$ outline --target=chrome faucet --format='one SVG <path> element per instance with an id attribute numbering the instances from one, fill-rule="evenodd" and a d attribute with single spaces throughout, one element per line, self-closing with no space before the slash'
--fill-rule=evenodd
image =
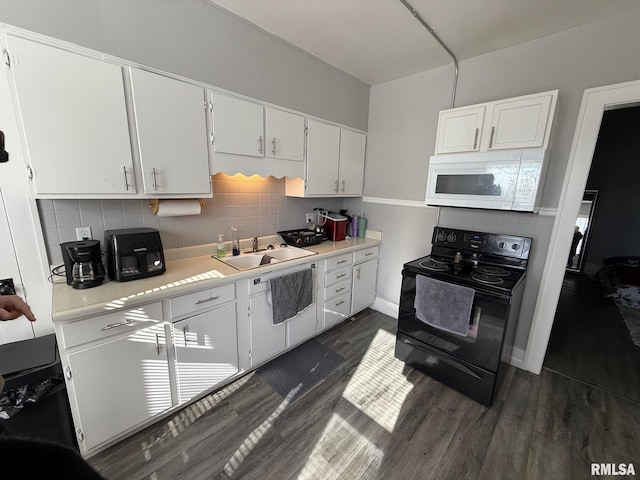
<path id="1" fill-rule="evenodd" d="M 252 252 L 257 252 L 258 250 L 258 238 L 256 237 L 254 237 L 252 243 Z"/>

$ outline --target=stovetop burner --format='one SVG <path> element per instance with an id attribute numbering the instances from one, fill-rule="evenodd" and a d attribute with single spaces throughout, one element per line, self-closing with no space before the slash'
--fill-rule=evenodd
<path id="1" fill-rule="evenodd" d="M 450 267 L 450 263 L 446 263 L 442 261 L 438 261 L 433 259 L 423 261 L 418 264 L 424 268 L 431 271 L 438 271 L 442 272 L 449 271 Z"/>
<path id="2" fill-rule="evenodd" d="M 486 274 L 476 271 L 471 274 L 471 278 L 478 282 L 491 285 L 502 285 L 504 282 L 504 280 L 498 276 Z"/>
<path id="3" fill-rule="evenodd" d="M 503 268 L 494 266 L 481 265 L 476 268 L 476 272 L 489 276 L 497 276 L 499 277 L 504 276 L 508 276 L 509 272 Z"/>

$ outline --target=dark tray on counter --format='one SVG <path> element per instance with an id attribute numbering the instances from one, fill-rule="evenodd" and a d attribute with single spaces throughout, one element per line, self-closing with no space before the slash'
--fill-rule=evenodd
<path id="1" fill-rule="evenodd" d="M 306 229 L 296 229 L 294 230 L 278 231 L 277 233 L 281 236 L 284 242 L 292 246 L 303 247 L 320 244 L 325 238 L 325 234 Z"/>

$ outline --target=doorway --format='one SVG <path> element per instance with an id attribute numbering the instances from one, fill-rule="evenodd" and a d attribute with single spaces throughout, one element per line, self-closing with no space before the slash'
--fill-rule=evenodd
<path id="1" fill-rule="evenodd" d="M 595 215 L 598 195 L 598 190 L 585 190 L 578 215 L 575 224 L 576 229 L 574 234 L 567 266 L 567 271 L 574 273 L 583 273 L 590 232 L 590 227 L 593 223 Z"/>
<path id="2" fill-rule="evenodd" d="M 558 206 L 550 240 L 549 247 L 535 308 L 525 356 L 524 365 L 526 369 L 536 374 L 541 372 L 562 287 L 567 265 L 567 256 L 571 246 L 572 231 L 575 227 L 575 220 L 578 216 L 598 137 L 603 115 L 606 110 L 640 104 L 640 80 L 590 89 L 586 90 L 584 94 Z"/>

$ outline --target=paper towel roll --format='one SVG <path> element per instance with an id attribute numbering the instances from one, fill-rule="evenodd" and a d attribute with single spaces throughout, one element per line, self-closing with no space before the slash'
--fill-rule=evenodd
<path id="1" fill-rule="evenodd" d="M 178 216 L 199 215 L 201 212 L 201 203 L 199 199 L 177 199 L 175 200 L 158 200 L 157 212 L 155 213 L 160 217 L 171 217 Z"/>

